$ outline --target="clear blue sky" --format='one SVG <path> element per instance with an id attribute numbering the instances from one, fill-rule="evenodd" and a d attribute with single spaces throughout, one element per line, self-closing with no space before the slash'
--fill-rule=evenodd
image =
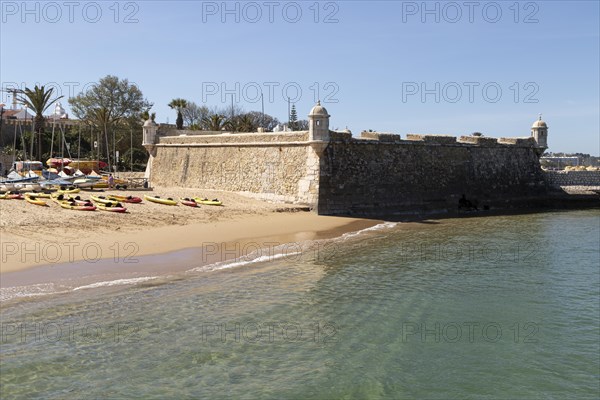
<path id="1" fill-rule="evenodd" d="M 299 116 L 304 119 L 318 95 L 332 116 L 331 128 L 349 128 L 357 135 L 363 128 L 398 133 L 432 133 L 461 135 L 479 131 L 489 136 L 526 136 L 540 112 L 549 126 L 549 150 L 600 154 L 599 1 L 475 2 L 348 1 L 320 2 L 261 1 L 253 2 L 191 1 L 75 2 L 72 6 L 61 3 L 2 1 L 0 79 L 3 87 L 10 85 L 56 84 L 65 96 L 109 74 L 137 83 L 154 108 L 159 122 L 174 121 L 175 113 L 166 106 L 172 98 L 180 97 L 210 106 L 226 107 L 233 99 L 247 111 L 261 109 L 257 88 L 263 91 L 265 112 L 287 121 L 287 95 L 295 101 Z"/>

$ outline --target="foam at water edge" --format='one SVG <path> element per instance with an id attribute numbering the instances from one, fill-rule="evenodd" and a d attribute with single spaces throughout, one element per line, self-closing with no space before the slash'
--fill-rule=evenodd
<path id="1" fill-rule="evenodd" d="M 248 255 L 240 257 L 236 259 L 228 261 L 224 261 L 199 267 L 193 268 L 187 272 L 205 272 L 226 269 L 238 267 L 254 263 L 256 263 L 272 261 L 286 257 L 302 254 L 300 252 L 286 253 L 282 253 L 263 255 L 256 257 L 257 252 L 253 252 Z M 255 258 L 251 258 L 253 254 Z"/>
<path id="2" fill-rule="evenodd" d="M 345 240 L 362 234 L 367 232 L 376 231 L 393 228 L 399 224 L 398 222 L 384 222 L 371 227 L 360 230 L 359 231 L 351 232 L 346 233 L 341 236 L 340 239 Z"/>
<path id="3" fill-rule="evenodd" d="M 158 277 L 139 277 L 141 278 L 120 279 L 109 281 L 104 281 L 78 287 L 74 288 L 73 291 L 103 287 L 107 287 L 121 285 L 125 285 L 134 284 L 156 279 Z"/>
<path id="4" fill-rule="evenodd" d="M 6 301 L 19 298 L 24 298 L 41 296 L 45 295 L 63 293 L 67 293 L 69 290 L 61 290 L 52 283 L 45 283 L 43 284 L 38 284 L 27 286 L 21 286 L 4 288 L 0 288 L 0 301 Z"/>

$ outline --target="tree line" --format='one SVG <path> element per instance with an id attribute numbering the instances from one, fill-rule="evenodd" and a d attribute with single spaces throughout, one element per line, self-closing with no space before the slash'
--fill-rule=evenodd
<path id="1" fill-rule="evenodd" d="M 167 105 L 172 109 L 176 111 L 176 128 L 181 130 L 185 127 L 190 130 L 205 131 L 253 132 L 261 128 L 268 132 L 273 131 L 277 125 L 284 125 L 276 117 L 256 111 L 245 112 L 240 106 L 234 105 L 225 108 L 209 107 L 205 105 L 199 105 L 192 101 L 180 98 L 175 98 Z M 308 120 L 298 120 L 294 104 L 290 113 L 288 125 L 292 131 L 303 130 L 308 130 Z"/>
<path id="2" fill-rule="evenodd" d="M 28 88 L 18 91 L 17 100 L 32 111 L 35 115 L 30 132 L 22 134 L 17 146 L 4 146 L 3 152 L 11 151 L 24 158 L 27 153 L 30 159 L 36 158 L 41 161 L 64 154 L 74 157 L 78 154 L 83 158 L 101 159 L 107 161 L 110 166 L 118 165 L 121 170 L 132 165 L 142 168 L 147 160 L 147 154 L 142 145 L 142 125 L 148 119 L 155 120 L 156 114 L 151 111 L 153 104 L 146 99 L 140 89 L 126 79 L 122 79 L 108 74 L 96 84 L 78 95 L 68 99 L 72 114 L 79 120 L 79 124 L 68 126 L 43 114 L 63 96 L 54 96 L 54 89 L 36 85 L 33 89 Z M 254 132 L 261 128 L 268 132 L 283 124 L 276 117 L 256 111 L 245 111 L 238 105 L 222 108 L 199 105 L 192 101 L 176 97 L 168 104 L 176 113 L 176 129 L 204 130 L 209 131 Z M 292 106 L 287 125 L 292 130 L 308 130 L 308 120 L 298 120 L 295 106 Z M 7 144 L 4 132 L 3 128 L 3 144 Z M 69 143 L 69 148 L 65 149 L 64 143 Z M 119 159 L 115 159 L 118 151 Z M 36 151 L 29 151 L 35 147 Z"/>

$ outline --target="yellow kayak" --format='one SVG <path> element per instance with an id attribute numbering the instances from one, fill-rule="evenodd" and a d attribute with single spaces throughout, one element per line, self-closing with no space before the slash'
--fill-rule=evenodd
<path id="1" fill-rule="evenodd" d="M 50 198 L 52 194 L 48 193 L 29 192 L 25 193 L 24 194 L 25 197 L 36 198 Z"/>
<path id="2" fill-rule="evenodd" d="M 72 188 L 74 189 L 70 189 L 60 190 L 56 191 L 57 194 L 73 194 L 81 192 L 79 188 Z"/>
<path id="3" fill-rule="evenodd" d="M 67 209 L 73 210 L 88 211 L 95 211 L 96 207 L 92 205 L 77 205 L 76 203 L 72 203 L 68 202 L 64 201 L 66 202 L 60 202 L 61 207 Z"/>
<path id="4" fill-rule="evenodd" d="M 144 198 L 149 201 L 152 202 L 160 204 L 169 205 L 177 205 L 177 201 L 174 200 L 170 198 L 165 199 L 158 196 L 152 196 L 144 195 Z"/>
<path id="5" fill-rule="evenodd" d="M 220 206 L 222 205 L 222 202 L 217 199 L 210 200 L 205 198 L 204 199 L 197 197 L 193 198 L 193 199 L 196 203 L 205 205 Z"/>
<path id="6" fill-rule="evenodd" d="M 115 203 L 115 201 L 113 200 L 108 199 L 104 197 L 98 196 L 90 195 L 91 200 L 98 203 L 107 204 Z"/>
<path id="7" fill-rule="evenodd" d="M 97 207 L 99 210 L 113 212 L 121 213 L 125 213 L 127 212 L 127 208 L 123 207 L 120 203 L 115 203 L 109 204 L 111 203 L 107 204 L 98 204 Z"/>
<path id="8" fill-rule="evenodd" d="M 46 201 L 37 199 L 38 198 L 33 198 L 29 196 L 25 196 L 25 199 L 28 203 L 41 206 L 47 206 L 47 205 Z"/>

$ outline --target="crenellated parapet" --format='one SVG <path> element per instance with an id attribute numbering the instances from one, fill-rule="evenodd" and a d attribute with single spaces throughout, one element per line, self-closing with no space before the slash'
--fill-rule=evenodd
<path id="1" fill-rule="evenodd" d="M 534 147 L 536 144 L 535 139 L 532 137 L 516 137 L 506 138 L 502 137 L 498 139 L 498 144 L 511 145 L 521 147 Z"/>
<path id="2" fill-rule="evenodd" d="M 411 134 L 406 134 L 406 139 L 409 141 L 421 141 L 430 144 L 450 145 L 456 143 L 456 136 L 446 135 L 420 134 Z"/>
<path id="3" fill-rule="evenodd" d="M 382 142 L 392 143 L 401 141 L 401 137 L 399 134 L 395 134 L 386 132 L 382 132 L 362 131 L 360 138 L 362 140 L 373 140 L 377 141 Z"/>

